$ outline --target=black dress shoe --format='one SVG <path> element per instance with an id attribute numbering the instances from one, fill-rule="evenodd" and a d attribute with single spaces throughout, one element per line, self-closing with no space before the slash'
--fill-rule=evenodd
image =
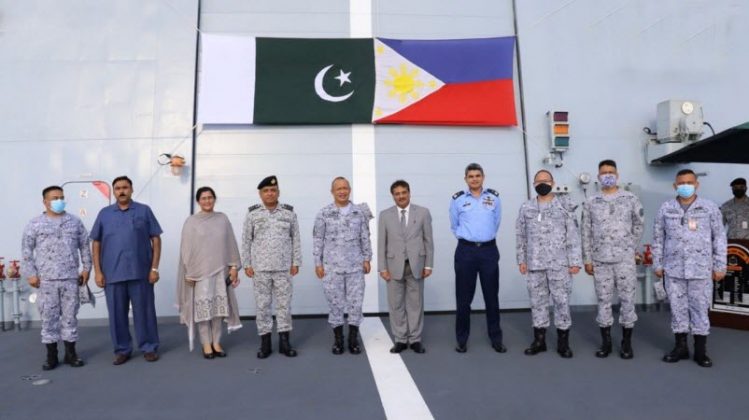
<path id="1" fill-rule="evenodd" d="M 410 348 L 416 353 L 422 354 L 426 352 L 426 350 L 422 344 L 420 343 L 422 342 L 415 342 L 410 345 Z"/>
<path id="2" fill-rule="evenodd" d="M 203 353 L 203 357 L 206 359 L 214 359 L 215 356 L 213 352 L 209 353 Z"/>
<path id="3" fill-rule="evenodd" d="M 407 349 L 408 347 L 407 343 L 396 342 L 394 346 L 390 349 L 390 353 L 399 353 Z"/>
<path id="4" fill-rule="evenodd" d="M 492 344 L 492 347 L 495 351 L 499 353 L 503 353 L 507 352 L 507 350 L 505 346 L 501 343 L 496 343 Z"/>
<path id="5" fill-rule="evenodd" d="M 221 358 L 225 358 L 227 355 L 228 354 L 224 351 L 218 351 L 214 349 L 216 348 L 212 348 L 212 354 L 216 357 Z"/>
<path id="6" fill-rule="evenodd" d="M 464 344 L 458 343 L 456 347 L 455 346 L 455 351 L 459 353 L 466 353 L 467 349 L 467 348 L 466 344 Z"/>

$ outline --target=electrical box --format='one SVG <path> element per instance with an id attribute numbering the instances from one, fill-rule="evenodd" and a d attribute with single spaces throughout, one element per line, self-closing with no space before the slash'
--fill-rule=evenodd
<path id="1" fill-rule="evenodd" d="M 679 143 L 695 141 L 700 139 L 703 133 L 703 111 L 700 102 L 684 100 L 668 100 L 659 103 L 657 106 L 657 133 L 656 142 L 661 143 L 679 142 Z"/>

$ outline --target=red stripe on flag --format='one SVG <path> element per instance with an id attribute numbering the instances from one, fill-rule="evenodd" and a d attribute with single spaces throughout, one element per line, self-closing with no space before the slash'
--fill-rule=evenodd
<path id="1" fill-rule="evenodd" d="M 517 126 L 513 83 L 512 79 L 499 80 L 452 84 L 447 84 L 435 92 L 410 106 L 382 119 L 374 120 L 379 124 L 407 124 L 452 125 L 497 126 Z"/>

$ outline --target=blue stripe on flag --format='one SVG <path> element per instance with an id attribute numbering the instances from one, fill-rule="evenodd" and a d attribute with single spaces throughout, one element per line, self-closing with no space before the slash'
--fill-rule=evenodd
<path id="1" fill-rule="evenodd" d="M 515 36 L 507 37 L 472 39 L 438 40 L 400 40 L 376 38 L 412 62 L 446 83 L 459 83 L 483 81 L 502 79 L 512 79 Z"/>

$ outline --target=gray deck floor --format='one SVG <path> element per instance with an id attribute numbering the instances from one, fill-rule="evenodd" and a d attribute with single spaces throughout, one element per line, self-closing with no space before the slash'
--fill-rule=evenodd
<path id="1" fill-rule="evenodd" d="M 78 351 L 88 364 L 77 370 L 64 365 L 49 373 L 41 370 L 44 353 L 37 330 L 0 333 L 0 419 L 58 418 L 63 419 L 205 419 L 209 418 L 338 419 L 384 419 L 385 415 L 367 357 L 347 354 L 338 357 L 330 353 L 330 333 L 324 319 L 296 319 L 293 340 L 301 355 L 292 360 L 275 353 L 266 361 L 254 357 L 258 342 L 253 321 L 244 321 L 245 328 L 223 339 L 229 358 L 204 361 L 199 349 L 189 354 L 183 327 L 175 324 L 160 324 L 162 360 L 147 364 L 137 352 L 125 366 L 111 366 L 111 345 L 106 327 L 82 327 Z M 409 351 L 400 355 L 435 419 L 570 419 L 577 418 L 746 419 L 749 408 L 746 390 L 749 383 L 749 333 L 714 327 L 707 348 L 716 365 L 710 369 L 699 368 L 692 360 L 670 365 L 659 361 L 664 351 L 672 347 L 668 312 L 642 312 L 635 334 L 635 359 L 624 362 L 616 354 L 606 359 L 596 359 L 593 354 L 599 341 L 592 311 L 574 312 L 572 342 L 575 358 L 566 361 L 552 351 L 530 358 L 521 352 L 531 340 L 530 315 L 526 312 L 502 314 L 502 324 L 509 353 L 497 354 L 489 347 L 483 315 L 474 315 L 468 354 L 454 353 L 453 315 L 427 315 L 423 340 L 428 352 L 422 356 Z M 52 380 L 48 385 L 36 386 L 21 377 L 35 375 Z M 621 335 L 615 330 L 615 344 Z"/>

